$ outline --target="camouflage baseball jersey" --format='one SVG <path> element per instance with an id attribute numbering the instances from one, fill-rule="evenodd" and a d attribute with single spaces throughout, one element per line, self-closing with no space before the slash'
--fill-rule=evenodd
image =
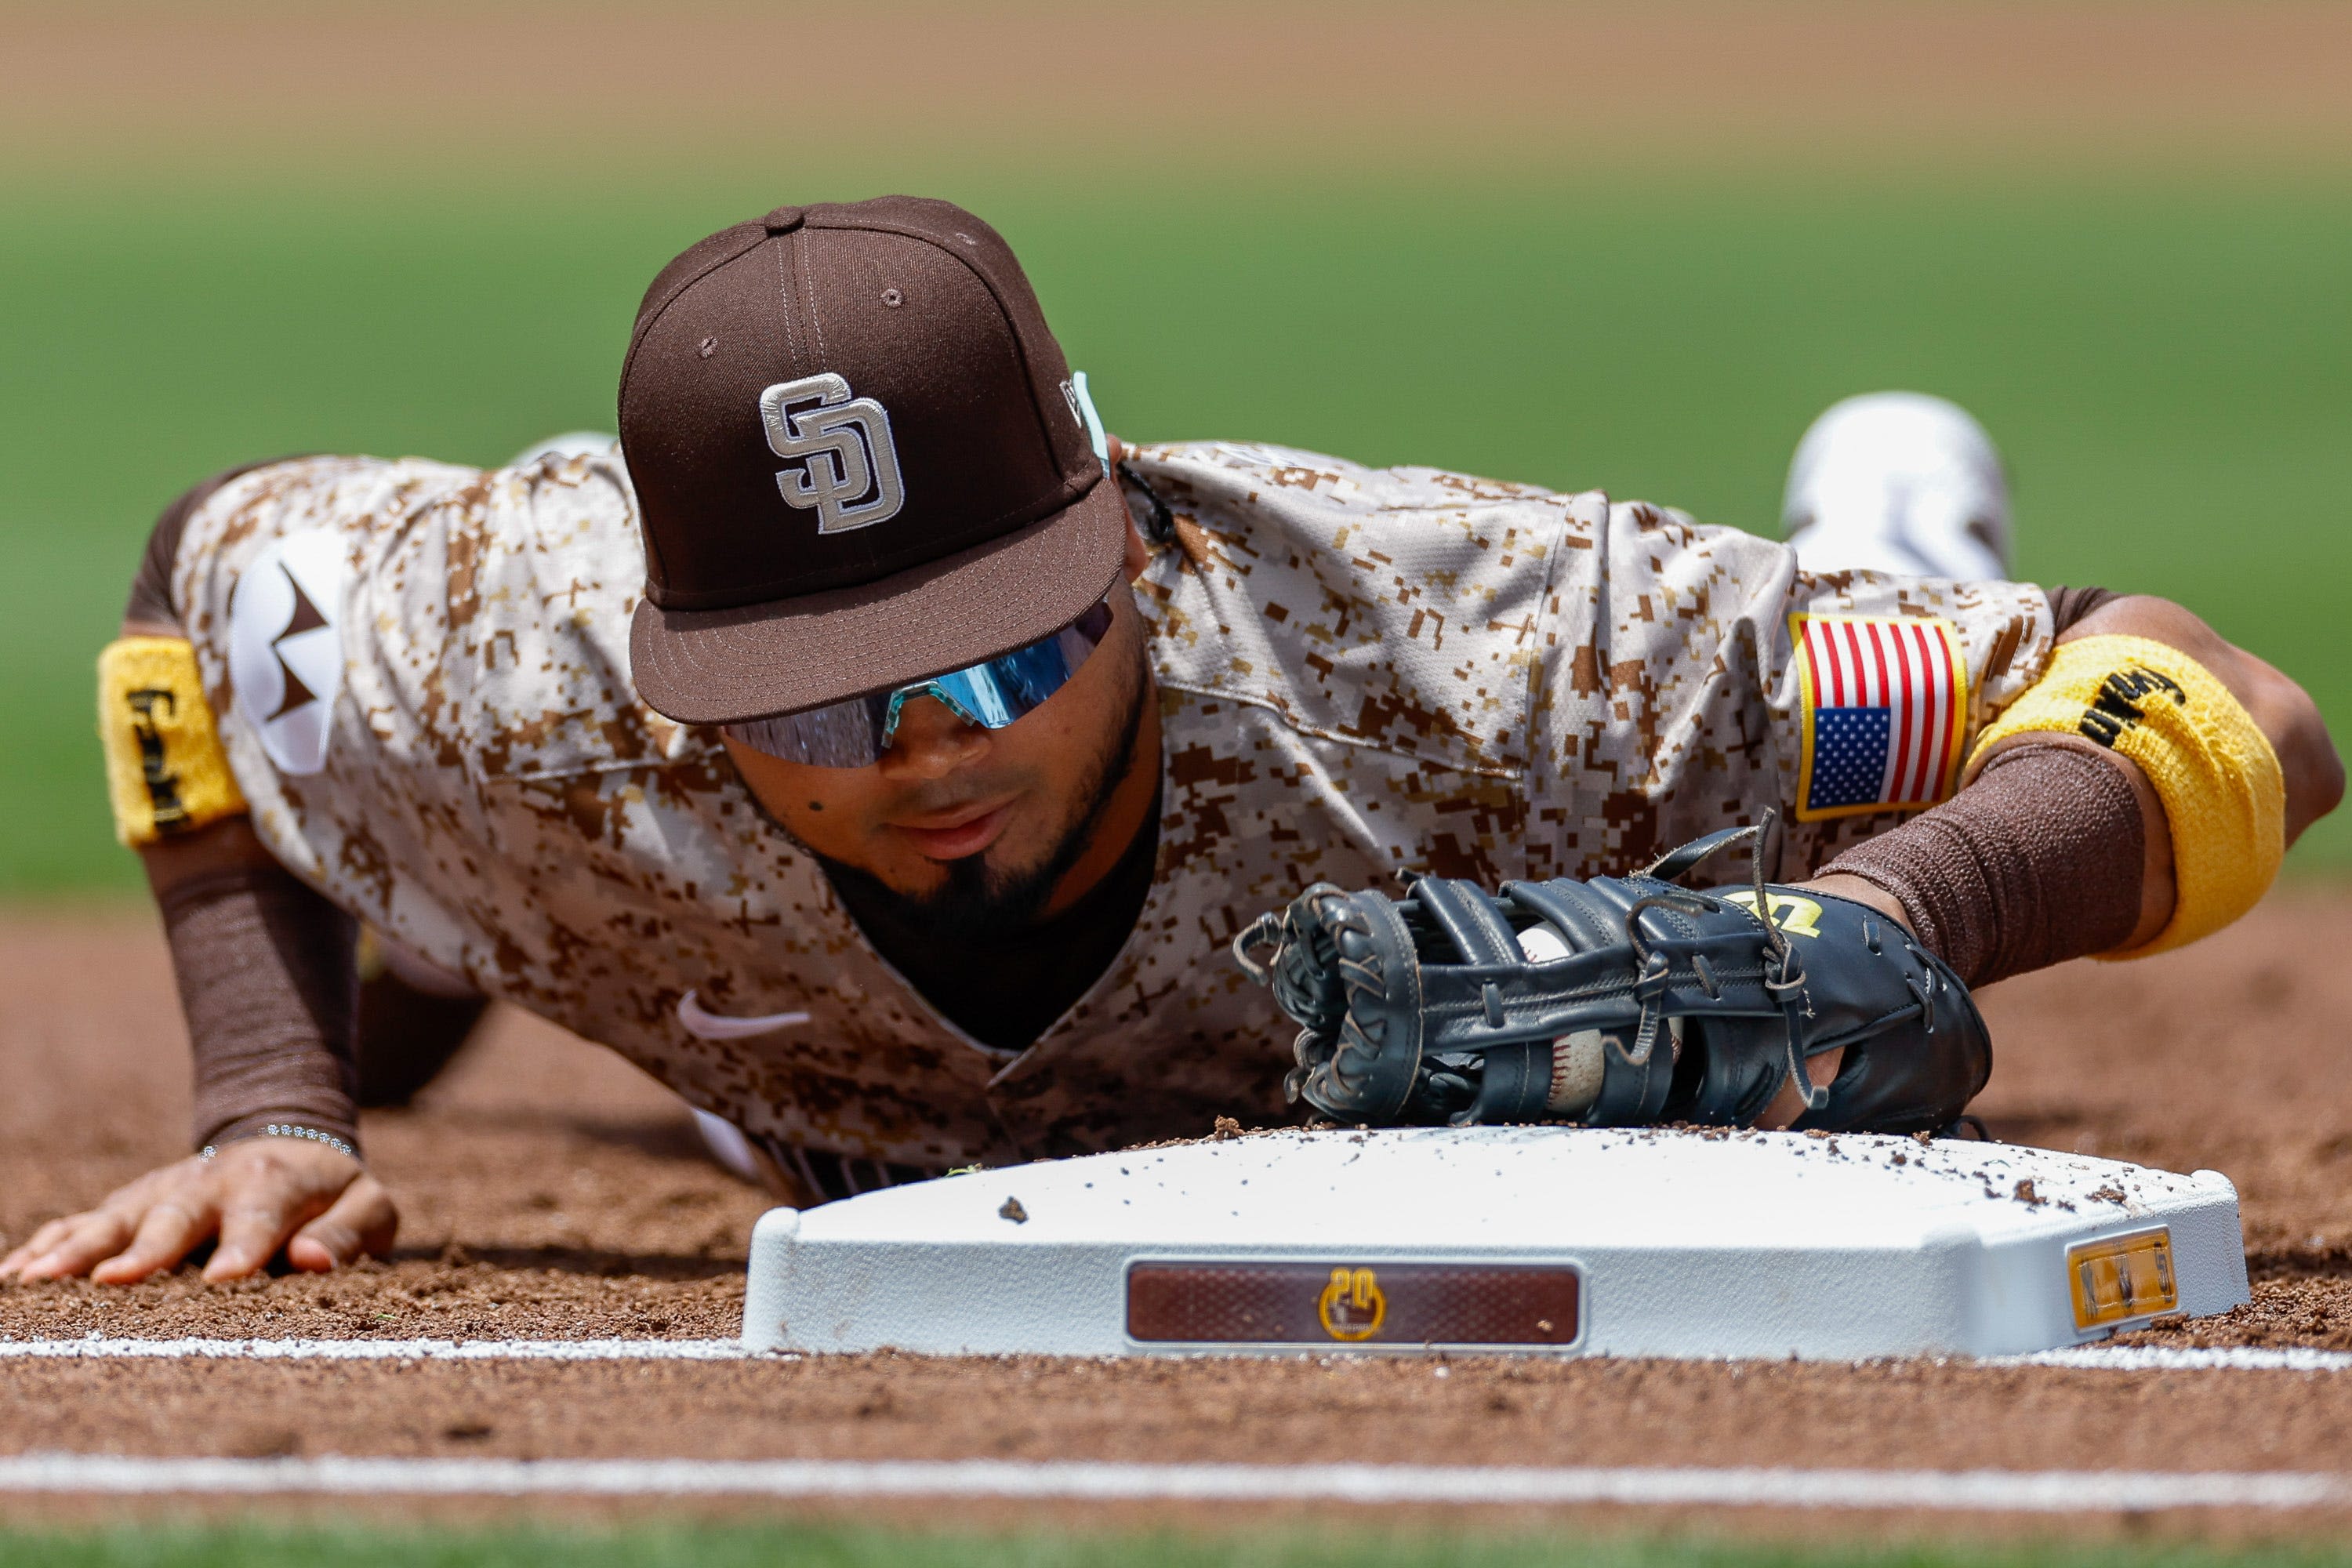
<path id="1" fill-rule="evenodd" d="M 425 959 L 626 1056 L 696 1104 L 777 1142 L 924 1166 L 1092 1150 L 1206 1130 L 1218 1113 L 1276 1120 L 1291 1030 L 1227 956 L 1235 930 L 1317 879 L 1362 887 L 1415 869 L 1495 880 L 1623 870 L 1689 836 L 1797 807 L 1778 855 L 1790 879 L 1895 819 L 1884 805 L 1948 794 L 1967 738 L 2037 677 L 2052 642 L 2048 602 L 2031 585 L 1798 574 L 1787 548 L 1661 509 L 1416 468 L 1379 470 L 1272 447 L 1216 444 L 1145 448 L 1135 468 L 1174 512 L 1174 530 L 1138 584 L 1162 703 L 1162 817 L 1153 886 L 1134 931 L 1095 986 L 1026 1051 L 989 1050 L 942 1018 L 868 945 L 814 861 L 763 819 L 713 732 L 667 721 L 635 697 L 626 641 L 643 571 L 628 477 L 616 458 L 568 458 L 489 473 L 415 459 L 304 458 L 245 474 L 204 505 L 184 533 L 173 584 L 236 772 L 265 843 L 294 872 Z M 1879 703 L 1840 650 L 1941 666 L 1937 678 Z"/>

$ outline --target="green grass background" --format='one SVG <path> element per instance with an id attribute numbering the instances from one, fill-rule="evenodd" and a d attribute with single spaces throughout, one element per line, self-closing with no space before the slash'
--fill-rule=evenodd
<path id="1" fill-rule="evenodd" d="M 417 453 L 488 464 L 560 427 L 610 425 L 614 377 L 638 293 L 660 264 L 697 236 L 787 197 L 845 196 L 910 185 L 965 201 L 1008 233 L 1113 427 L 1132 437 L 1265 437 L 1376 462 L 1412 461 L 1673 501 L 1710 521 L 1769 529 L 1788 451 L 1812 414 L 1846 393 L 1903 385 L 1956 396 L 1987 422 L 2013 466 L 2022 576 L 2176 596 L 2312 689 L 2341 734 L 2352 721 L 2343 602 L 2352 577 L 2352 179 L 2339 174 L 2151 177 L 2000 172 L 1531 174 L 1432 173 L 1135 181 L 987 174 L 724 173 L 688 182 L 549 174 L 500 189 L 457 169 L 407 184 L 308 177 L 275 184 L 0 174 L 0 896 L 128 889 L 136 868 L 110 840 L 90 719 L 90 661 L 111 630 L 144 530 L 172 494 L 220 466 L 301 449 Z M 2303 869 L 2352 868 L 2352 823 L 2323 823 L 2293 859 Z"/>
<path id="2" fill-rule="evenodd" d="M 287 1530 L 232 1525 L 103 1532 L 0 1534 L 0 1564 L 47 1568 L 238 1568 L 259 1563 L 302 1563 L 325 1568 L 493 1568 L 547 1563 L 590 1568 L 730 1568 L 790 1563 L 794 1568 L 2249 1568 L 2256 1564 L 2314 1568 L 2352 1562 L 2342 1547 L 2025 1542 L 2004 1544 L 1748 1543 L 1722 1537 L 1643 1538 L 1601 1535 L 1570 1525 L 1539 1535 L 1427 1531 L 1380 1535 L 1356 1527 L 1307 1533 L 1295 1526 L 1250 1535 L 1192 1536 L 1080 1531 L 1046 1534 L 913 1534 L 809 1526 L 641 1527 L 593 1535 L 524 1527 L 468 1531 Z"/>

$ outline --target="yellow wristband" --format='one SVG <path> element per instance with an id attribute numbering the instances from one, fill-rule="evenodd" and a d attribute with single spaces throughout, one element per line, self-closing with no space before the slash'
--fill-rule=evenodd
<path id="1" fill-rule="evenodd" d="M 203 691 L 193 647 L 184 638 L 142 637 L 117 640 L 99 657 L 99 726 L 117 837 L 125 847 L 139 847 L 248 810 L 222 747 L 215 719 Z"/>
<path id="2" fill-rule="evenodd" d="M 2139 957 L 2187 944 L 2231 922 L 2257 903 L 2276 875 L 2284 855 L 2284 789 L 2277 755 L 2246 710 L 2221 681 L 2188 655 L 2160 643 L 2129 636 L 2099 636 L 2061 645 L 2042 678 L 1982 732 L 1971 758 L 1971 768 L 1992 744 L 2019 733 L 2039 731 L 2083 736 L 2133 761 L 2147 777 L 2163 805 L 2171 837 L 2176 889 L 2175 910 L 2164 929 L 2145 945 L 2101 956 L 2117 959 Z"/>

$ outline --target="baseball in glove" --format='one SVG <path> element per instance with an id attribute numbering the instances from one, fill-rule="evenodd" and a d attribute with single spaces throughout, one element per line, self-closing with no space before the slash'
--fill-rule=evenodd
<path id="1" fill-rule="evenodd" d="M 1422 877 L 1402 900 L 1318 883 L 1244 929 L 1233 942 L 1240 964 L 1300 1026 L 1287 1090 L 1340 1121 L 1374 1124 L 1572 1121 L 1598 1125 L 1751 1123 L 1791 1079 L 1805 1095 L 1804 1128 L 1913 1132 L 1951 1123 L 1990 1073 L 1990 1039 L 1964 983 L 1892 920 L 1854 901 L 1763 881 L 1761 849 L 1773 817 L 1761 824 L 1699 837 L 1631 877 L 1505 883 L 1498 896 L 1465 880 Z M 1711 854 L 1745 839 L 1751 846 L 1748 886 L 1702 892 L 1673 885 Z M 1834 1082 L 1814 1084 L 1805 1059 L 1843 1048 Z"/>

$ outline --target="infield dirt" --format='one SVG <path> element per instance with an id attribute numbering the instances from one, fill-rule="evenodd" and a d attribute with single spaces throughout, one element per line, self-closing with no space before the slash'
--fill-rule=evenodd
<path id="1" fill-rule="evenodd" d="M 944 1361 L 878 1356 L 706 1363 L 12 1362 L 0 1368 L 0 1448 L 194 1454 L 373 1453 L 1430 1460 L 1530 1463 L 2352 1468 L 2352 1377 L 2288 1373 L 2130 1373 L 1908 1363 L 1862 1366 L 1477 1360 L 1097 1363 Z M 717 1337 L 737 1331 L 745 1244 L 764 1197 L 709 1163 L 676 1100 L 616 1058 L 527 1018 L 503 1014 L 414 1109 L 367 1120 L 369 1156 L 403 1204 L 406 1225 L 394 1258 L 340 1273 L 207 1288 L 185 1273 L 131 1289 L 0 1286 L 0 1333 L 11 1337 Z M 2155 1343 L 2352 1346 L 2352 1089 L 2342 1029 L 2352 1005 L 2352 893 L 2291 888 L 2231 931 L 2190 951 L 2134 966 L 2076 964 L 1988 992 L 1998 1067 L 1979 1109 L 1996 1137 L 2231 1176 L 2242 1194 L 2255 1302 L 2227 1317 L 2147 1331 Z M 0 1230 L 16 1238 L 184 1148 L 184 1053 L 162 945 L 143 913 L 100 912 L 0 918 Z"/>
<path id="2" fill-rule="evenodd" d="M 630 161 L 759 146 L 787 168 L 848 148 L 932 154 L 944 145 L 998 156 L 1153 161 L 1173 150 L 1296 170 L 1301 161 L 1559 160 L 1914 161 L 1951 155 L 2198 160 L 2235 154 L 2340 161 L 2351 100 L 2340 90 L 2352 26 L 2342 7 L 2300 0 L 2117 7 L 2095 0 L 1998 6 L 1960 0 L 1872 6 L 1831 0 L 1647 0 L 1533 6 L 1499 0 L 1456 0 L 1440 27 L 1413 7 L 1290 0 L 1150 14 L 1034 0 L 979 9 L 888 0 L 849 7 L 761 7 L 694 0 L 656 7 L 502 3 L 320 9 L 256 4 L 151 9 L 130 26 L 116 7 L 35 4 L 15 7 L 0 100 L 0 163 L 213 154 L 274 165 L 307 158 L 543 156 Z M 795 76 L 793 112 L 778 113 L 772 87 L 781 59 L 830 62 Z"/>

